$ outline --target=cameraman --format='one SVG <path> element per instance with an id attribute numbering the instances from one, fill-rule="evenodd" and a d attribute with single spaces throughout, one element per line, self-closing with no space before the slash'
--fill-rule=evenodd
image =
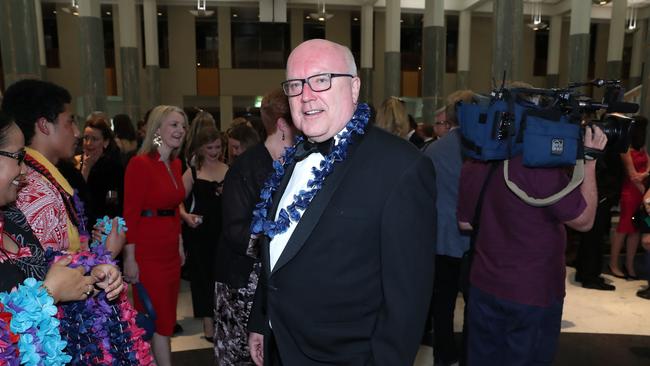
<path id="1" fill-rule="evenodd" d="M 560 330 L 565 284 L 565 259 L 566 235 L 564 224 L 578 231 L 586 231 L 592 227 L 597 205 L 597 193 L 595 172 L 596 158 L 604 149 L 608 139 L 599 127 L 586 127 L 584 139 L 585 153 L 584 180 L 580 187 L 550 206 L 534 207 L 521 200 L 507 188 L 503 174 L 503 161 L 488 163 L 473 161 L 465 162 L 462 169 L 459 188 L 458 217 L 460 229 L 472 230 L 472 220 L 479 209 L 474 253 L 470 276 L 469 302 L 466 322 L 468 331 L 467 365 L 551 365 L 553 360 Z M 567 186 L 569 179 L 564 168 L 528 168 L 523 166 L 521 156 L 510 159 L 508 176 L 531 197 L 547 197 Z M 477 203 L 484 185 L 482 204 Z"/>

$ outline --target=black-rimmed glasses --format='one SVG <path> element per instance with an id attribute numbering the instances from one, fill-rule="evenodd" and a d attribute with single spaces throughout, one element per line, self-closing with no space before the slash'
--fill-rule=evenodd
<path id="1" fill-rule="evenodd" d="M 302 94 L 304 86 L 304 84 L 308 84 L 312 91 L 317 92 L 322 92 L 331 89 L 331 79 L 337 77 L 349 77 L 354 78 L 355 76 L 351 74 L 331 73 L 324 73 L 311 76 L 305 79 L 293 79 L 287 80 L 281 83 L 284 93 L 289 97 L 293 97 Z"/>
<path id="2" fill-rule="evenodd" d="M 25 150 L 21 150 L 17 152 L 13 152 L 1 151 L 0 149 L 0 156 L 3 156 L 11 158 L 18 161 L 18 164 L 22 164 L 24 160 L 26 155 L 26 151 Z"/>

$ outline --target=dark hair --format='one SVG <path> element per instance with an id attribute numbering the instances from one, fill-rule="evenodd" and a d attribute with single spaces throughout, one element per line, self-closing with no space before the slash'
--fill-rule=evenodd
<path id="1" fill-rule="evenodd" d="M 14 124 L 13 120 L 9 115 L 5 113 L 0 111 L 0 147 L 4 147 L 7 142 L 7 136 L 9 131 Z"/>
<path id="2" fill-rule="evenodd" d="M 103 139 L 108 141 L 108 144 L 104 152 L 107 155 L 112 157 L 119 156 L 119 149 L 114 139 L 113 131 L 110 129 L 109 124 L 106 120 L 102 118 L 95 117 L 86 121 L 84 129 L 88 127 L 99 130 L 102 135 Z"/>
<path id="3" fill-rule="evenodd" d="M 249 125 L 245 123 L 241 123 L 234 126 L 227 131 L 228 138 L 231 138 L 240 142 L 242 149 L 246 150 L 251 147 L 260 142 L 260 138 L 258 134 L 254 128 Z"/>
<path id="4" fill-rule="evenodd" d="M 55 123 L 58 115 L 65 111 L 65 104 L 71 103 L 71 95 L 67 90 L 60 86 L 50 82 L 32 79 L 25 79 L 16 82 L 7 88 L 2 103 L 2 110 L 8 114 L 15 122 L 21 130 L 24 135 L 26 144 L 29 145 L 35 133 L 35 124 L 39 118 L 44 118 L 50 122 Z"/>
<path id="5" fill-rule="evenodd" d="M 639 115 L 633 116 L 634 121 L 631 127 L 630 132 L 630 144 L 633 149 L 638 150 L 642 148 L 645 144 L 648 119 L 646 117 Z"/>
<path id="6" fill-rule="evenodd" d="M 262 122 L 268 136 L 272 134 L 277 130 L 277 120 L 282 117 L 286 122 L 290 124 L 292 123 L 290 110 L 287 97 L 281 88 L 276 88 L 264 96 L 261 103 L 260 111 Z"/>
<path id="7" fill-rule="evenodd" d="M 131 119 L 128 115 L 124 114 L 118 114 L 113 117 L 113 130 L 116 137 L 122 139 L 132 141 L 136 141 L 136 135 L 134 127 Z"/>

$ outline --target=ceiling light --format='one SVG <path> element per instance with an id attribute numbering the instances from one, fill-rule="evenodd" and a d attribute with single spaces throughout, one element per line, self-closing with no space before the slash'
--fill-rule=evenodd
<path id="1" fill-rule="evenodd" d="M 531 23 L 526 24 L 528 27 L 535 31 L 546 29 L 548 26 L 548 24 L 542 21 L 542 10 L 541 5 L 542 7 L 541 1 L 537 1 L 532 4 Z"/>
<path id="2" fill-rule="evenodd" d="M 206 4 L 207 0 L 197 0 L 197 8 L 192 10 L 189 10 L 190 13 L 196 17 L 209 17 L 213 15 L 215 11 L 211 10 L 207 10 L 207 8 Z"/>
<path id="3" fill-rule="evenodd" d="M 317 12 L 311 13 L 309 14 L 311 18 L 313 18 L 323 22 L 332 18 L 334 15 L 330 13 L 327 13 L 326 10 L 325 0 L 323 0 L 322 5 L 321 7 L 320 2 L 321 1 L 317 0 Z"/>

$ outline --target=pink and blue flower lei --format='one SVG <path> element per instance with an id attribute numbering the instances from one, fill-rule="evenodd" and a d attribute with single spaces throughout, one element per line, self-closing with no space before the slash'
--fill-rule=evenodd
<path id="1" fill-rule="evenodd" d="M 16 290 L 9 293 L 0 293 L 0 302 L 4 304 L 5 310 L 12 314 L 10 329 L 13 333 L 19 335 L 18 345 L 20 364 L 31 366 L 51 366 L 66 365 L 72 358 L 63 351 L 66 346 L 66 341 L 62 339 L 59 330 L 59 320 L 55 317 L 57 310 L 52 298 L 42 286 L 42 282 L 29 277 Z M 17 365 L 16 360 L 11 360 L 9 365 Z M 3 337 L 0 343 L 8 341 Z"/>
<path id="2" fill-rule="evenodd" d="M 353 142 L 354 135 L 363 135 L 370 116 L 370 110 L 367 104 L 361 103 L 357 108 L 352 118 L 339 135 L 339 140 L 332 150 L 320 163 L 320 169 L 313 168 L 313 178 L 308 182 L 309 190 L 301 191 L 294 196 L 294 200 L 286 209 L 282 208 L 279 212 L 277 220 L 268 218 L 272 205 L 273 193 L 278 189 L 287 168 L 293 163 L 297 145 L 303 141 L 303 136 L 298 137 L 295 145 L 286 149 L 281 160 L 277 160 L 273 162 L 274 171 L 264 184 L 260 194 L 261 201 L 255 207 L 251 227 L 252 234 L 265 234 L 271 238 L 286 231 L 290 225 L 291 221 L 297 222 L 312 200 L 321 189 L 327 177 L 331 174 L 335 163 L 342 161 L 346 158 L 349 145 Z"/>

